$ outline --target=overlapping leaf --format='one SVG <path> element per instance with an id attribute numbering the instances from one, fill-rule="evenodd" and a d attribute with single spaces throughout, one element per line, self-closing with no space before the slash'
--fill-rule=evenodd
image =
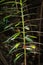
<path id="1" fill-rule="evenodd" d="M 16 61 L 24 54 L 21 53 L 20 52 L 14 60 L 14 63 L 16 63 Z"/>
<path id="2" fill-rule="evenodd" d="M 13 47 L 9 52 L 9 54 L 11 54 L 13 50 L 14 52 L 14 49 L 17 49 L 19 47 L 20 43 L 16 43 Z"/>
<path id="3" fill-rule="evenodd" d="M 16 39 L 20 34 L 20 32 L 16 33 L 9 38 L 5 41 L 3 42 L 6 43 L 10 43 L 12 39 L 13 40 Z"/>
<path id="4" fill-rule="evenodd" d="M 27 37 L 25 37 L 27 42 L 33 42 L 33 40 L 31 38 Z"/>

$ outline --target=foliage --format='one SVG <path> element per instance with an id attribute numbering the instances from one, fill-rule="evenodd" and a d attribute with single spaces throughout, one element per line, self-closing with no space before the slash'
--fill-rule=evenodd
<path id="1" fill-rule="evenodd" d="M 31 35 L 28 35 L 26 34 L 26 31 L 29 31 L 30 29 L 27 25 L 25 26 L 25 18 L 24 18 L 26 16 L 28 17 L 29 15 L 31 15 L 31 14 L 24 14 L 24 13 L 26 10 L 24 10 L 25 8 L 24 8 L 26 5 L 25 5 L 27 0 L 23 0 L 24 1 L 20 0 L 20 2 L 10 1 L 9 2 L 4 2 L 4 3 L 2 3 L 2 5 L 5 5 L 5 4 L 12 4 L 13 5 L 13 4 L 16 5 L 16 4 L 19 5 L 18 10 L 16 10 L 16 7 L 14 8 L 16 12 L 16 13 L 15 12 L 13 14 L 10 14 L 4 17 L 3 19 L 3 23 L 6 23 L 6 20 L 8 20 L 10 17 L 19 17 L 20 20 L 16 24 L 13 22 L 13 23 L 5 25 L 4 28 L 2 32 L 4 32 L 8 30 L 11 29 L 11 27 L 14 27 L 12 29 L 15 30 L 17 28 L 20 30 L 19 32 L 18 31 L 13 34 L 13 35 L 7 38 L 8 39 L 3 42 L 3 44 L 5 43 L 6 45 L 7 43 L 11 43 L 12 41 L 15 41 L 15 39 L 19 38 L 20 37 L 21 38 L 21 36 L 20 35 L 22 35 L 23 46 L 21 46 L 22 44 L 21 42 L 17 41 L 17 43 L 14 43 L 13 47 L 9 50 L 9 54 L 12 54 L 12 52 L 15 52 L 16 49 L 20 49 L 20 46 L 21 46 L 21 51 L 23 49 L 24 51 L 23 52 L 20 52 L 16 54 L 16 58 L 14 59 L 14 64 L 21 56 L 24 55 L 24 61 L 25 61 L 25 63 L 24 64 L 26 65 L 26 55 L 27 55 L 27 52 L 26 51 L 28 50 L 28 52 L 30 51 L 31 53 L 33 49 L 37 48 L 33 45 L 33 46 L 29 45 L 30 44 L 33 43 L 33 39 L 38 37 L 37 37 Z M 3 2 L 4 0 L 1 1 L 0 2 Z M 29 43 L 27 47 L 27 43 Z M 21 27 L 21 29 L 18 28 Z M 19 10 L 20 9 L 20 11 Z M 22 29 L 22 31 L 21 30 Z M 25 30 L 27 30 L 25 31 Z M 20 7 L 20 8 L 19 7 Z M 34 14 L 34 13 L 33 13 Z M 21 27 L 22 26 L 22 27 Z"/>

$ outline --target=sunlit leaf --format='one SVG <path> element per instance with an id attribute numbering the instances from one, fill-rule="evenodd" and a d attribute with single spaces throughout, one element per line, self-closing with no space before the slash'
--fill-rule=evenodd
<path id="1" fill-rule="evenodd" d="M 13 47 L 9 52 L 9 54 L 11 54 L 13 50 L 18 48 L 20 44 L 21 43 L 16 43 Z"/>
<path id="2" fill-rule="evenodd" d="M 31 29 L 27 26 L 23 27 L 27 30 L 29 30 Z"/>
<path id="3" fill-rule="evenodd" d="M 17 43 L 15 46 L 15 48 L 19 48 L 18 47 L 20 44 L 21 43 Z"/>
<path id="4" fill-rule="evenodd" d="M 3 29 L 7 29 L 11 27 L 14 23 L 12 23 L 10 24 Z M 15 27 L 19 26 L 21 22 L 18 22 L 15 26 Z"/>
<path id="5" fill-rule="evenodd" d="M 27 47 L 26 50 L 27 50 L 31 51 L 32 49 Z"/>
<path id="6" fill-rule="evenodd" d="M 32 44 L 30 46 L 26 47 L 26 50 L 30 52 L 33 52 L 36 48 L 36 46 Z"/>
<path id="7" fill-rule="evenodd" d="M 0 3 L 1 3 L 6 0 L 1 0 Z"/>
<path id="8" fill-rule="evenodd" d="M 17 56 L 15 57 L 17 57 L 21 54 L 19 53 L 15 55 Z"/>
<path id="9" fill-rule="evenodd" d="M 31 48 L 34 49 L 37 47 L 34 45 L 30 45 Z"/>

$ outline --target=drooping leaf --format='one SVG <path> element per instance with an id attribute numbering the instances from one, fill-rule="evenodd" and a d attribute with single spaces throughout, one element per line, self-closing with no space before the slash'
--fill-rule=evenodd
<path id="1" fill-rule="evenodd" d="M 19 53 L 21 54 L 17 54 L 19 55 L 14 59 L 14 63 L 16 63 L 16 61 L 24 54 Z"/>
<path id="2" fill-rule="evenodd" d="M 9 54 L 11 54 L 13 50 L 18 48 L 20 44 L 21 43 L 16 43 L 13 47 L 9 52 Z"/>

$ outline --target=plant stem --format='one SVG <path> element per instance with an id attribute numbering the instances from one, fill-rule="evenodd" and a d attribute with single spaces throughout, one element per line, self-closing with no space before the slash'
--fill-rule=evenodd
<path id="1" fill-rule="evenodd" d="M 22 4 L 23 6 L 22 1 L 23 0 L 20 0 L 21 8 L 21 12 L 22 20 L 23 30 L 23 34 L 24 46 L 24 65 L 26 65 L 26 48 L 25 45 L 26 47 L 25 43 L 26 45 L 25 38 L 25 32 L 24 23 L 25 25 L 24 20 L 23 9 Z"/>

